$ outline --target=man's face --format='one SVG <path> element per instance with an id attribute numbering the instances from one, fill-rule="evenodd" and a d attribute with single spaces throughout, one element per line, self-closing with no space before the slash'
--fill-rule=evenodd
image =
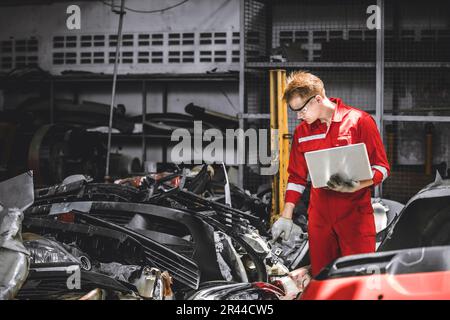
<path id="1" fill-rule="evenodd" d="M 303 98 L 296 94 L 288 103 L 291 110 L 297 113 L 297 119 L 305 121 L 309 124 L 311 124 L 316 121 L 319 117 L 320 113 L 320 105 L 322 101 L 322 97 L 319 95 L 315 95 Z"/>

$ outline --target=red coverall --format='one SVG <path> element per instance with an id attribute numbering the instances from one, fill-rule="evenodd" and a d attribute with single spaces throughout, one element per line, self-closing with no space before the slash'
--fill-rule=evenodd
<path id="1" fill-rule="evenodd" d="M 340 256 L 362 253 L 375 252 L 376 235 L 373 211 L 371 204 L 371 192 L 369 186 L 353 193 L 343 193 L 321 188 L 312 188 L 308 211 L 308 229 L 312 275 L 316 276 L 322 268 Z M 344 104 L 340 98 L 329 98 L 336 106 L 328 132 L 326 123 L 321 123 L 319 119 L 310 125 L 304 121 L 296 128 L 290 153 L 290 158 L 288 170 L 289 176 L 285 198 L 285 202 L 297 203 L 306 186 L 308 173 L 308 169 L 304 156 L 305 152 L 359 143 L 365 143 L 373 173 L 374 186 L 378 184 L 388 177 L 390 170 L 383 144 L 375 122 L 369 114 L 363 111 Z"/>

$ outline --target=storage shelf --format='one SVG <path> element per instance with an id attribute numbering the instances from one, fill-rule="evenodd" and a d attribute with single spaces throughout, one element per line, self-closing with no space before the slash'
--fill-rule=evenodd
<path id="1" fill-rule="evenodd" d="M 297 68 L 347 68 L 349 69 L 354 68 L 358 69 L 371 68 L 376 68 L 376 62 L 248 62 L 246 64 L 246 68 L 257 69 L 265 69 L 278 68 L 282 69 Z M 450 62 L 385 62 L 385 68 L 450 68 Z"/>
<path id="2" fill-rule="evenodd" d="M 230 72 L 228 73 L 209 73 L 187 74 L 134 74 L 118 75 L 117 80 L 119 82 L 141 82 L 145 81 L 152 82 L 234 82 L 239 83 L 239 74 L 236 72 Z M 90 74 L 76 73 L 78 74 L 48 76 L 48 77 L 43 76 L 39 77 L 34 76 L 21 78 L 15 78 L 9 79 L 5 76 L 0 78 L 0 81 L 12 82 L 13 81 L 36 82 L 48 82 L 52 81 L 56 83 L 61 82 L 112 82 L 113 76 L 109 74 Z"/>
<path id="3" fill-rule="evenodd" d="M 133 139 L 140 140 L 144 139 L 149 140 L 154 140 L 160 142 L 167 142 L 175 144 L 179 143 L 179 141 L 178 140 L 172 141 L 171 139 L 171 135 L 169 134 L 149 134 L 135 133 L 131 134 L 117 133 L 113 133 L 111 137 L 115 140 L 113 141 L 122 140 L 135 140 Z M 226 136 L 224 132 L 222 137 L 215 137 L 215 141 L 227 142 L 226 141 Z M 206 145 L 211 143 L 210 141 L 202 140 L 202 144 Z M 202 131 L 202 137 L 203 135 L 205 131 Z M 107 135 L 107 133 L 103 133 L 101 134 Z"/>
<path id="4" fill-rule="evenodd" d="M 249 62 L 244 65 L 248 68 L 262 69 L 271 68 L 278 68 L 282 69 L 295 68 L 374 68 L 376 63 L 368 62 L 344 62 L 340 63 L 336 62 Z"/>

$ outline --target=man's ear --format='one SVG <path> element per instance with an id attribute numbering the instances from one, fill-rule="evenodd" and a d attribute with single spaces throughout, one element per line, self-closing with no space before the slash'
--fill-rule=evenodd
<path id="1" fill-rule="evenodd" d="M 319 95 L 316 95 L 315 100 L 316 98 L 316 100 L 320 105 L 323 101 L 323 97 Z"/>

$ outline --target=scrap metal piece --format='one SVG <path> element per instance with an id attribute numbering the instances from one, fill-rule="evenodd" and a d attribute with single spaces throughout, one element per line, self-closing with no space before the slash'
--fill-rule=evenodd
<path id="1" fill-rule="evenodd" d="M 159 300 L 163 300 L 164 295 L 164 291 L 163 287 L 164 285 L 161 274 L 162 274 L 160 270 L 156 268 L 144 267 L 141 275 L 134 283 L 138 291 L 139 295 L 145 298 Z"/>
<path id="2" fill-rule="evenodd" d="M 104 290 L 97 288 L 96 288 L 80 298 L 78 299 L 81 300 L 105 300 L 105 295 Z"/>
<path id="3" fill-rule="evenodd" d="M 233 246 L 232 241 L 230 237 L 224 233 L 220 231 L 214 231 L 214 238 L 216 246 L 217 261 L 218 261 L 220 269 L 224 278 L 229 281 L 233 280 L 243 282 L 248 282 L 248 276 L 244 265 L 239 255 L 236 250 Z"/>
<path id="4" fill-rule="evenodd" d="M 0 215 L 1 224 L 0 225 L 0 300 L 13 299 L 27 278 L 30 263 L 29 260 L 29 254 L 25 247 L 23 246 L 21 236 L 21 223 L 23 219 L 23 213 L 16 208 L 10 209 L 2 208 Z"/>
<path id="5" fill-rule="evenodd" d="M 173 283 L 172 277 L 170 275 L 167 271 L 164 271 L 161 275 L 161 277 L 163 281 L 163 295 L 165 300 L 169 300 L 173 299 L 173 295 L 172 287 L 171 287 Z"/>
<path id="6" fill-rule="evenodd" d="M 74 223 L 61 222 L 57 220 L 46 218 L 36 218 L 28 217 L 24 222 L 24 226 L 29 232 L 49 234 L 56 238 L 59 241 L 74 242 L 85 252 L 89 254 L 93 253 L 97 256 L 110 261 L 111 252 L 114 252 L 117 261 L 127 264 L 151 265 L 170 272 L 174 275 L 174 279 L 187 286 L 195 290 L 198 286 L 200 281 L 200 272 L 197 264 L 192 260 L 181 255 L 151 239 L 141 235 L 131 230 L 79 212 L 74 213 Z"/>
<path id="7" fill-rule="evenodd" d="M 303 232 L 302 228 L 295 224 L 289 238 L 287 241 L 283 240 L 280 242 L 274 242 L 272 245 L 272 260 L 276 263 L 280 261 L 291 270 L 296 269 L 302 262 L 306 260 L 309 251 L 308 234 Z"/>
<path id="8" fill-rule="evenodd" d="M 18 208 L 18 210 L 23 211 L 34 203 L 34 198 L 33 171 L 29 171 L 13 178 L 7 180 L 0 183 L 0 206 L 7 208 Z"/>
<path id="9" fill-rule="evenodd" d="M 377 251 L 386 251 L 417 247 L 423 247 L 443 245 L 450 245 L 450 239 L 448 235 L 450 217 L 449 213 L 450 201 L 450 179 L 444 180 L 437 174 L 436 181 L 426 186 L 410 199 L 402 209 L 382 232 L 382 241 Z M 415 233 L 410 231 L 415 229 Z"/>
<path id="10" fill-rule="evenodd" d="M 263 282 L 245 283 L 238 283 L 219 281 L 216 282 L 204 283 L 201 288 L 186 299 L 189 300 L 279 300 L 285 293 L 279 288 L 271 284 Z"/>
<path id="11" fill-rule="evenodd" d="M 201 277 L 200 282 L 222 279 L 215 255 L 213 227 L 204 221 L 201 216 L 189 212 L 148 204 L 101 201 L 94 201 L 90 202 L 80 201 L 80 202 L 35 206 L 27 212 L 31 216 L 48 215 L 52 211 L 53 205 L 58 205 L 61 209 L 60 213 L 76 211 L 87 212 L 91 215 L 133 230 L 143 236 L 159 243 L 164 246 L 192 259 L 197 263 Z M 167 268 L 159 268 L 169 271 L 177 282 L 177 273 Z M 153 224 L 160 226 L 157 232 L 154 228 Z M 182 237 L 191 235 L 192 239 Z"/>
<path id="12" fill-rule="evenodd" d="M 83 297 L 87 298 L 86 294 L 98 288 L 111 294 L 115 293 L 129 296 L 133 294 L 133 286 L 117 280 L 103 274 L 80 269 L 79 265 L 71 263 L 66 263 L 62 264 L 53 264 L 45 266 L 37 266 L 30 268 L 30 274 L 17 296 L 18 299 L 25 299 L 29 300 L 34 299 L 79 299 Z M 68 288 L 69 275 L 74 275 L 79 272 L 80 281 L 79 288 L 75 281 L 73 288 Z"/>
<path id="13" fill-rule="evenodd" d="M 231 196 L 230 185 L 229 181 L 228 176 L 224 162 L 222 162 L 223 172 L 224 170 L 225 182 L 224 188 L 225 194 L 225 204 L 229 206 L 230 207 L 232 207 Z"/>
<path id="14" fill-rule="evenodd" d="M 110 263 L 99 263 L 99 266 L 95 270 L 95 271 L 106 275 L 114 279 L 125 282 L 129 282 L 135 273 L 139 272 L 141 267 L 137 265 L 126 265 L 116 262 L 112 262 Z"/>
<path id="15" fill-rule="evenodd" d="M 23 210 L 33 203 L 33 186 L 32 173 L 29 172 L 0 183 L 0 300 L 9 299 L 13 299 L 27 278 L 30 263 L 28 250 L 23 246 L 21 233 L 23 216 Z"/>

